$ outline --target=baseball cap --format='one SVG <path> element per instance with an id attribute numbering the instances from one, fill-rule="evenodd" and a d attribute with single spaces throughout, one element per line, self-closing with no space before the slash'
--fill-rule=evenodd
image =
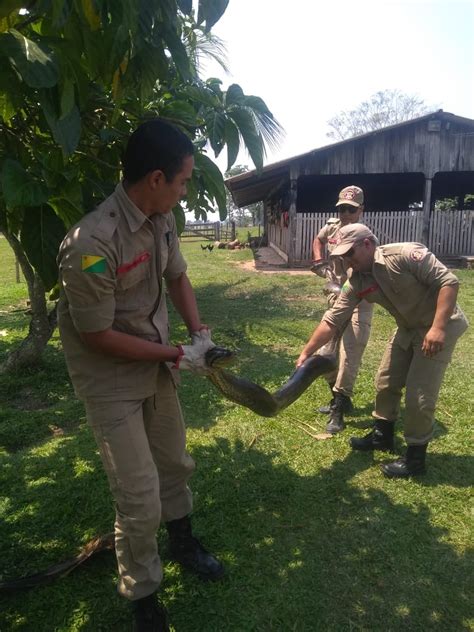
<path id="1" fill-rule="evenodd" d="M 374 235 L 365 225 L 358 223 L 352 223 L 341 228 L 336 235 L 337 243 L 336 247 L 331 251 L 331 256 L 341 256 L 351 249 L 354 244 L 364 239 L 369 238 L 373 240 L 377 243 L 376 237 Z"/>
<path id="2" fill-rule="evenodd" d="M 353 206 L 358 207 L 364 204 L 364 195 L 362 189 L 354 185 L 349 185 L 351 186 L 346 187 L 340 191 L 339 196 L 338 202 L 336 203 L 336 207 L 343 204 L 348 204 Z"/>

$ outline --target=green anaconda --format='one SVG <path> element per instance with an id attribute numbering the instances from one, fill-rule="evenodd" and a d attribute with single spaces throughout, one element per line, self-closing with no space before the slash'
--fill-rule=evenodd
<path id="1" fill-rule="evenodd" d="M 227 349 L 220 347 L 215 347 L 206 353 L 206 361 L 211 370 L 207 377 L 222 393 L 226 398 L 240 405 L 247 407 L 259 415 L 266 417 L 271 417 L 276 415 L 300 397 L 316 378 L 334 369 L 337 365 L 336 357 L 331 347 L 327 355 L 316 355 L 311 357 L 293 372 L 287 381 L 276 391 L 272 394 L 262 387 L 247 379 L 234 374 L 224 369 L 233 359 L 235 354 Z M 76 556 L 53 565 L 41 572 L 24 577 L 0 582 L 0 591 L 13 592 L 45 584 L 59 577 L 66 575 L 92 556 L 102 551 L 114 549 L 114 532 L 90 540 Z"/>
<path id="2" fill-rule="evenodd" d="M 301 366 L 296 369 L 285 383 L 276 391 L 272 394 L 262 387 L 247 379 L 231 373 L 223 368 L 233 359 L 234 355 L 231 351 L 221 347 L 215 347 L 206 353 L 206 362 L 212 370 L 206 377 L 221 391 L 226 398 L 238 404 L 248 408 L 259 415 L 266 417 L 273 417 L 298 399 L 302 394 L 314 381 L 318 377 L 334 370 L 337 364 L 336 357 L 333 353 L 326 355 L 314 355 L 307 359 Z"/>

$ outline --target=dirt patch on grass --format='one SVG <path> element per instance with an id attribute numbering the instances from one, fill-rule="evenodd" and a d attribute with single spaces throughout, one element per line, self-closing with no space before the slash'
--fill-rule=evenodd
<path id="1" fill-rule="evenodd" d="M 313 273 L 304 268 L 288 268 L 285 260 L 281 257 L 270 247 L 262 247 L 255 251 L 254 252 L 254 261 L 236 262 L 238 267 L 246 271 L 259 272 L 266 274 L 276 274 L 274 273 L 293 275 L 312 275 Z"/>

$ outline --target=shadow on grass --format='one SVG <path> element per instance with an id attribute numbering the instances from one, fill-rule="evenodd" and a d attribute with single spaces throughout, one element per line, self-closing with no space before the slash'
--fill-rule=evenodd
<path id="1" fill-rule="evenodd" d="M 472 463 L 467 457 L 432 455 L 428 475 L 420 481 L 387 481 L 388 489 L 376 484 L 355 482 L 371 466 L 372 458 L 351 452 L 310 476 L 300 476 L 278 461 L 279 451 L 264 453 L 221 438 L 211 446 L 194 448 L 193 455 L 199 466 L 193 481 L 195 497 L 194 529 L 226 562 L 227 578 L 217 584 L 204 584 L 165 561 L 164 597 L 176 631 L 319 630 L 466 630 L 472 602 L 468 595 L 473 559 L 454 550 L 447 541 L 448 531 L 434 525 L 431 509 L 422 497 L 413 499 L 413 484 L 420 488 L 441 483 L 462 485 Z M 11 498 L 24 496 L 27 506 L 11 511 L 2 526 L 0 558 L 9 575 L 29 573 L 69 556 L 80 541 L 112 529 L 113 513 L 106 482 L 88 429 L 81 427 L 76 437 L 56 442 L 46 454 L 34 454 L 16 463 L 15 477 L 3 476 L 15 482 L 10 490 Z M 115 561 L 113 555 L 104 555 L 48 586 L 3 598 L 0 629 L 49 631 L 54 630 L 123 631 L 130 629 L 128 605 L 115 595 Z M 333 447 L 313 444 L 312 459 Z M 387 492 L 398 486 L 393 499 Z"/>

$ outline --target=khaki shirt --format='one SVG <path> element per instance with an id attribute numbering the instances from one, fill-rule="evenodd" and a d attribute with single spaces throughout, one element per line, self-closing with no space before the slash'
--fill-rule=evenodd
<path id="1" fill-rule="evenodd" d="M 326 246 L 330 256 L 337 244 L 337 235 L 342 226 L 340 219 L 331 217 L 319 232 L 317 238 Z M 339 285 L 342 286 L 347 278 L 347 268 L 342 257 L 335 257 L 331 259 L 330 281 Z"/>
<path id="2" fill-rule="evenodd" d="M 444 266 L 424 245 L 417 243 L 399 243 L 376 247 L 373 266 L 371 273 L 352 272 L 347 280 L 337 301 L 324 315 L 323 320 L 335 326 L 342 332 L 354 309 L 364 299 L 370 303 L 378 303 L 393 315 L 400 329 L 406 333 L 401 343 L 408 346 L 413 338 L 413 332 L 418 331 L 422 337 L 431 326 L 435 315 L 439 290 L 445 286 L 459 284 L 457 277 Z M 449 323 L 457 321 L 468 323 L 457 304 Z"/>
<path id="3" fill-rule="evenodd" d="M 61 291 L 58 312 L 59 326 L 69 372 L 77 394 L 80 398 L 133 399 L 150 396 L 155 390 L 159 362 L 131 360 L 96 352 L 82 342 L 79 332 L 99 332 L 110 328 L 148 340 L 168 344 L 168 315 L 163 280 L 175 279 L 186 271 L 186 264 L 180 252 L 173 213 L 153 215 L 148 219 L 130 199 L 120 182 L 113 193 L 95 211 L 88 214 L 68 232 L 60 247 L 58 258 Z"/>

